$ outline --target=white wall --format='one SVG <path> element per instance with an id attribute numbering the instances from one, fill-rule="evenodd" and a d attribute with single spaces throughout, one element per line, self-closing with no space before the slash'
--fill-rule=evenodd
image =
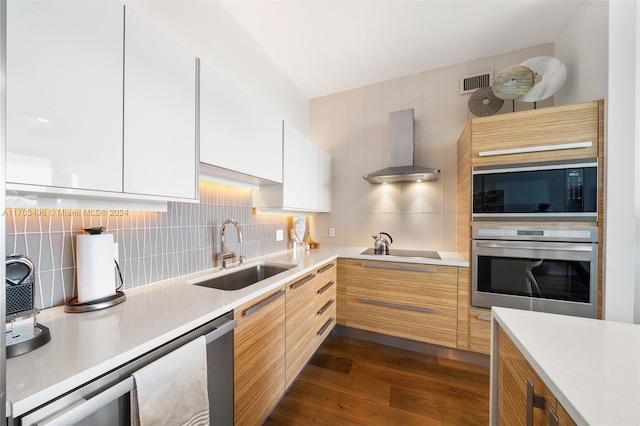
<path id="1" fill-rule="evenodd" d="M 640 212 L 640 163 L 639 159 L 640 143 L 638 136 L 638 88 L 639 78 L 637 34 L 638 26 L 638 3 L 633 1 L 611 1 L 609 12 L 609 75 L 607 121 L 607 172 L 606 265 L 605 318 L 611 320 L 640 323 L 639 307 L 640 281 L 640 223 L 638 219 Z"/>
<path id="2" fill-rule="evenodd" d="M 374 243 L 370 235 L 383 231 L 393 235 L 394 247 L 405 249 L 456 251 L 456 217 L 457 141 L 469 118 L 475 118 L 468 110 L 469 95 L 459 95 L 460 77 L 493 69 L 495 76 L 507 67 L 537 56 L 554 56 L 554 43 L 548 43 L 410 75 L 311 100 L 310 136 L 312 141 L 331 153 L 333 160 L 332 213 L 314 215 L 310 221 L 310 233 L 323 243 L 369 247 Z M 421 166 L 437 168 L 442 171 L 439 180 L 434 182 L 408 182 L 383 185 L 372 185 L 363 180 L 362 175 L 388 166 L 388 134 L 387 125 L 389 112 L 413 108 L 415 121 L 414 163 Z M 533 103 L 516 102 L 516 110 L 533 109 Z M 536 104 L 538 108 L 555 105 L 552 97 Z M 513 108 L 512 102 L 505 102 L 499 113 L 510 113 Z M 336 227 L 336 237 L 329 237 L 329 227 Z"/>
<path id="3" fill-rule="evenodd" d="M 556 52 L 556 57 L 564 63 L 567 69 L 567 77 L 563 86 L 555 95 L 557 105 L 567 105 L 601 99 L 606 99 L 607 93 L 608 61 L 607 63 L 609 41 L 608 36 L 609 23 L 608 18 L 609 1 L 585 1 L 572 20 L 555 40 Z"/>
<path id="4" fill-rule="evenodd" d="M 170 35 L 220 74 L 270 107 L 286 121 L 304 135 L 308 135 L 309 121 L 309 100 L 273 62 L 256 42 L 248 35 L 220 2 L 213 1 L 170 0 L 166 1 L 124 0 L 127 5 Z"/>

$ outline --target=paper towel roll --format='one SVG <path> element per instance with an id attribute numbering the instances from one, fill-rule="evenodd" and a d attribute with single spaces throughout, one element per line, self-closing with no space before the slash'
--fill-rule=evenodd
<path id="1" fill-rule="evenodd" d="M 78 303 L 84 303 L 88 302 L 116 294 L 116 290 L 114 270 L 114 250 L 113 235 L 109 234 L 102 234 L 98 235 L 77 235 L 76 240 L 77 275 L 78 281 Z"/>

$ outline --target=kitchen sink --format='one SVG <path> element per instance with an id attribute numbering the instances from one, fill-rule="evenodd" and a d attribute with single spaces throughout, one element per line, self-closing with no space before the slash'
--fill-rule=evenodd
<path id="1" fill-rule="evenodd" d="M 244 288 L 248 286 L 286 271 L 297 265 L 281 264 L 258 263 L 247 267 L 238 267 L 242 269 L 234 270 L 230 272 L 207 277 L 189 282 L 190 284 L 228 291 L 237 290 Z"/>

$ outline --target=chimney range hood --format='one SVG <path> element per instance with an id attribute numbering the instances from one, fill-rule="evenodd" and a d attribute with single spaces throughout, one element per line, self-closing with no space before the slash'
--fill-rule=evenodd
<path id="1" fill-rule="evenodd" d="M 414 137 L 414 109 L 408 109 L 400 111 L 392 112 L 389 115 L 388 133 L 389 137 L 389 167 L 364 175 L 363 178 L 368 182 L 372 184 L 379 184 L 411 181 L 416 182 L 432 180 L 437 180 L 441 170 L 417 166 L 413 165 Z"/>

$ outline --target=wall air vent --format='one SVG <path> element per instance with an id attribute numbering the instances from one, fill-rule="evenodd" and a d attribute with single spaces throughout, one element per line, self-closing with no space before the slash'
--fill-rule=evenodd
<path id="1" fill-rule="evenodd" d="M 460 94 L 465 94 L 473 92 L 477 89 L 491 86 L 493 81 L 493 75 L 492 70 L 480 73 L 464 76 L 460 78 Z"/>

